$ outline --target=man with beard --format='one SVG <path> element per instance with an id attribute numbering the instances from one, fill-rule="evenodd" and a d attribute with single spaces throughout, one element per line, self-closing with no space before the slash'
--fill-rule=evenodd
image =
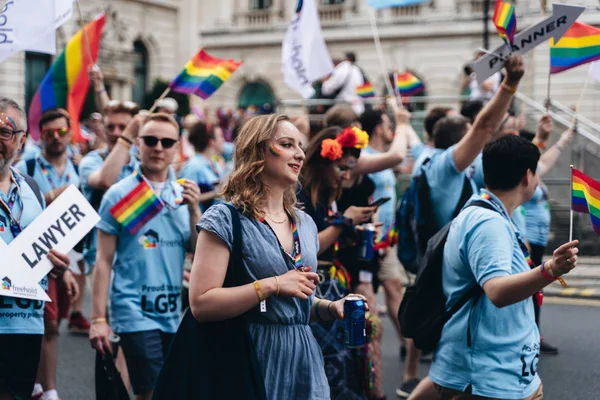
<path id="1" fill-rule="evenodd" d="M 44 196 L 45 202 L 48 206 L 71 185 L 79 186 L 79 179 L 77 170 L 67 152 L 72 136 L 70 125 L 70 116 L 65 109 L 56 108 L 48 110 L 43 113 L 39 122 L 39 127 L 41 135 L 42 153 L 34 158 L 20 161 L 16 166 L 21 172 L 30 175 L 36 182 Z M 48 400 L 59 399 L 56 390 L 57 344 L 58 329 L 61 319 L 68 317 L 71 300 L 68 286 L 63 280 L 50 278 L 48 284 L 48 294 L 53 302 L 46 304 L 44 312 L 45 333 L 42 342 L 42 348 L 38 378 L 34 391 L 34 397 L 42 395 L 42 386 L 45 393 L 44 398 Z M 70 256 L 73 261 L 77 261 L 82 258 L 80 253 L 70 252 Z M 74 316 L 77 320 L 83 318 L 80 309 Z M 79 282 L 80 287 L 85 287 L 85 275 L 81 274 L 84 282 Z M 84 320 L 88 330 L 90 325 Z"/>
<path id="2" fill-rule="evenodd" d="M 30 398 L 34 384 L 40 356 L 44 326 L 42 319 L 45 304 L 40 301 L 0 296 L 0 341 L 2 348 L 0 355 L 0 399 Z M 10 166 L 17 158 L 18 150 L 24 144 L 27 119 L 23 111 L 15 101 L 5 98 L 0 98 L 0 238 L 8 244 L 34 221 L 37 216 L 42 212 L 45 205 L 37 187 L 31 178 L 26 178 Z M 61 275 L 68 288 L 68 295 L 77 296 L 78 290 L 71 274 L 66 272 L 70 262 L 69 257 L 52 250 L 48 254 L 48 259 L 55 267 L 52 273 L 59 280 Z M 40 283 L 45 290 L 49 282 L 45 276 Z M 3 278 L 3 284 L 10 286 L 11 282 L 8 276 Z M 58 164 L 58 158 L 44 155 L 44 160 L 52 159 Z M 64 173 L 65 163 L 63 159 L 62 166 Z"/>

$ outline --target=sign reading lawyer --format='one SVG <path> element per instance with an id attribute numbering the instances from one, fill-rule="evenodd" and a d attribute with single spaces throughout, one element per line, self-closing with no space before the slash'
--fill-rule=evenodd
<path id="1" fill-rule="evenodd" d="M 2 257 L 11 261 L 0 266 L 0 279 L 8 278 L 6 285 L 0 284 L 0 295 L 6 296 L 32 298 L 40 300 L 48 300 L 47 296 L 38 284 L 53 268 L 47 257 L 50 248 L 67 254 L 99 221 L 100 217 L 77 188 L 71 185 L 31 224 L 16 238 L 8 246 L 0 238 L 0 246 Z M 31 289 L 20 291 L 13 289 L 25 287 Z"/>
<path id="2" fill-rule="evenodd" d="M 510 55 L 521 55 L 526 53 L 552 37 L 557 43 L 560 39 L 583 12 L 586 7 L 558 4 L 553 4 L 553 14 L 537 24 L 522 31 L 515 36 L 511 51 L 509 45 L 505 44 L 495 49 L 491 54 L 487 54 L 483 56 L 473 64 L 473 69 L 476 75 L 478 83 L 481 83 L 503 68 L 504 64 L 503 60 Z"/>

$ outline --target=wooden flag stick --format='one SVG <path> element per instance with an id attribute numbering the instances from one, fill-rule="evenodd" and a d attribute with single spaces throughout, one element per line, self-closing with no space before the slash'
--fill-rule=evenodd
<path id="1" fill-rule="evenodd" d="M 584 94 L 588 85 L 590 78 L 589 74 L 588 74 L 585 81 L 583 86 L 577 103 L 576 104 L 573 117 L 571 124 L 571 128 L 574 128 L 576 123 L 577 123 L 577 115 L 580 111 L 580 108 Z"/>
<path id="2" fill-rule="evenodd" d="M 82 26 L 82 34 L 84 39 L 86 51 L 88 56 L 90 65 L 94 65 L 94 61 L 93 59 L 90 45 L 85 28 L 85 24 L 80 6 L 80 4 L 79 0 L 76 0 L 75 3 L 77 8 L 80 21 L 80 22 Z"/>
<path id="3" fill-rule="evenodd" d="M 152 113 L 158 107 L 158 103 L 168 95 L 171 89 L 170 87 L 166 87 L 168 88 L 161 94 L 159 98 L 158 97 L 151 108 L 150 107 L 149 113 Z"/>
<path id="4" fill-rule="evenodd" d="M 393 88 L 389 80 L 389 75 L 386 68 L 385 63 L 383 52 L 381 45 L 376 20 L 375 11 L 369 7 L 369 12 L 371 24 L 372 32 L 376 49 L 380 64 L 382 76 L 384 77 L 384 81 L 389 96 L 395 96 L 396 92 Z M 400 101 L 399 105 L 400 107 L 402 103 Z"/>

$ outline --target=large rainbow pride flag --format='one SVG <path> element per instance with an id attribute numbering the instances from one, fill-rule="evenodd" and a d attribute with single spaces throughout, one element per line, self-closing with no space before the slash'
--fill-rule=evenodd
<path id="1" fill-rule="evenodd" d="M 593 227 L 594 232 L 600 236 L 600 182 L 596 181 L 582 172 L 572 167 L 572 207 L 573 211 L 589 214 Z"/>
<path id="2" fill-rule="evenodd" d="M 500 36 L 508 45 L 513 43 L 517 25 L 515 11 L 513 5 L 500 0 L 497 0 L 493 17 L 493 22 Z"/>
<path id="3" fill-rule="evenodd" d="M 59 107 L 67 110 L 71 118 L 71 129 L 73 133 L 73 141 L 78 142 L 83 140 L 79 122 L 80 115 L 87 96 L 90 84 L 88 70 L 97 60 L 102 32 L 107 16 L 103 13 L 76 33 L 67 44 L 66 48 L 54 62 L 41 83 L 32 100 L 28 115 L 28 122 L 30 133 L 33 139 L 37 140 L 40 136 L 38 125 L 43 112 L 49 109 Z M 82 33 L 85 28 L 85 37 Z M 87 48 L 89 42 L 89 53 Z"/>
<path id="4" fill-rule="evenodd" d="M 375 94 L 373 86 L 370 82 L 367 82 L 362 85 L 356 87 L 356 92 L 359 97 L 364 98 L 370 98 L 375 96 Z"/>
<path id="5" fill-rule="evenodd" d="M 396 88 L 401 95 L 406 97 L 413 96 L 420 93 L 424 91 L 424 87 L 423 83 L 410 72 L 408 72 L 401 74 L 396 75 Z"/>
<path id="6" fill-rule="evenodd" d="M 221 59 L 211 56 L 201 49 L 186 65 L 182 72 L 173 80 L 169 86 L 172 91 L 188 94 L 194 94 L 204 99 L 210 97 L 239 67 L 243 63 L 238 61 Z"/>
<path id="7" fill-rule="evenodd" d="M 594 27 L 580 22 L 576 21 L 567 31 L 558 43 L 554 43 L 554 39 L 550 39 L 550 63 L 551 67 L 550 72 L 554 74 L 600 59 L 600 29 Z"/>

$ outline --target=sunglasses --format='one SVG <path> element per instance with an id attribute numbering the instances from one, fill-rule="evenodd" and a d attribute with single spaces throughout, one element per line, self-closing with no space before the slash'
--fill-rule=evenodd
<path id="1" fill-rule="evenodd" d="M 126 127 L 126 125 L 124 124 L 108 124 L 107 126 L 107 130 L 111 132 L 115 130 L 117 128 L 119 128 L 120 131 L 124 131 Z"/>
<path id="2" fill-rule="evenodd" d="M 162 138 L 160 139 L 154 136 L 141 136 L 140 138 L 142 139 L 145 145 L 151 148 L 152 148 L 156 147 L 159 141 L 164 149 L 169 149 L 174 146 L 174 144 L 178 142 L 179 141 L 174 139 L 168 138 Z"/>
<path id="3" fill-rule="evenodd" d="M 54 129 L 46 129 L 41 132 L 48 138 L 52 138 L 57 132 L 60 137 L 64 137 L 65 136 L 69 133 L 69 129 L 67 128 L 58 128 Z"/>

